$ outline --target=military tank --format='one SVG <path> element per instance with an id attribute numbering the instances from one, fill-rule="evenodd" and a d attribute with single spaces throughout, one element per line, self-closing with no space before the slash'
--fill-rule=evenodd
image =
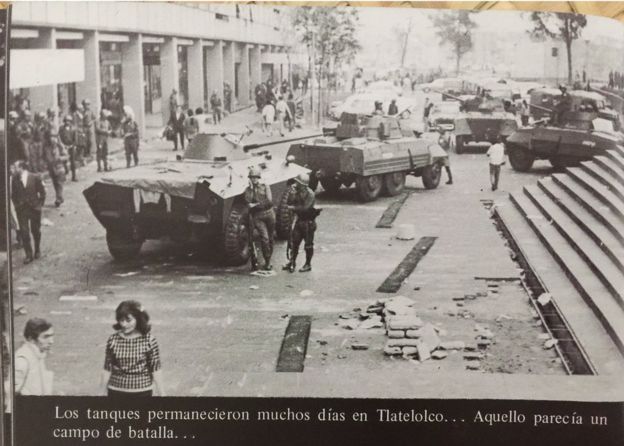
<path id="1" fill-rule="evenodd" d="M 309 170 L 287 160 L 273 159 L 268 151 L 255 150 L 271 144 L 283 143 L 283 141 L 243 145 L 243 139 L 249 131 L 216 129 L 203 131 L 194 137 L 182 156 L 178 156 L 177 160 L 110 172 L 98 180 L 83 193 L 95 217 L 106 229 L 106 240 L 110 254 L 117 260 L 128 260 L 137 256 L 145 240 L 167 237 L 177 242 L 192 242 L 203 252 L 220 252 L 226 264 L 235 265 L 246 263 L 250 255 L 249 238 L 249 214 L 242 195 L 248 184 L 248 172 L 253 166 L 261 170 L 263 181 L 270 185 L 276 211 L 278 238 L 287 239 L 292 217 L 286 206 L 288 183 L 298 175 Z"/>
<path id="2" fill-rule="evenodd" d="M 455 148 L 456 153 L 460 154 L 464 152 L 468 143 L 473 142 L 486 142 L 493 143 L 497 141 L 499 136 L 505 139 L 515 131 L 518 127 L 516 119 L 513 113 L 507 112 L 502 98 L 497 98 L 476 96 L 469 100 L 458 98 L 454 98 L 462 103 L 462 114 L 454 120 Z"/>
<path id="3" fill-rule="evenodd" d="M 624 146 L 624 139 L 621 134 L 614 129 L 612 120 L 595 111 L 560 111 L 551 118 L 547 118 L 537 121 L 531 126 L 521 128 L 508 137 L 505 143 L 506 151 L 509 157 L 510 163 L 514 170 L 524 172 L 530 170 L 536 159 L 548 159 L 552 166 L 558 169 L 576 165 L 608 150 L 616 149 L 617 145 Z"/>
<path id="4" fill-rule="evenodd" d="M 425 188 L 432 189 L 437 187 L 440 181 L 441 167 L 449 155 L 435 142 L 418 137 L 418 132 L 401 128 L 397 116 L 383 116 L 379 115 L 365 116 L 343 113 L 337 127 L 330 129 L 324 129 L 324 136 L 319 138 L 291 145 L 287 155 L 294 157 L 295 162 L 312 170 L 310 187 L 316 189 L 319 182 L 328 193 L 336 193 L 342 186 L 349 187 L 355 183 L 359 200 L 366 202 L 375 200 L 382 194 L 393 196 L 399 194 L 404 188 L 407 174 L 421 177 Z"/>

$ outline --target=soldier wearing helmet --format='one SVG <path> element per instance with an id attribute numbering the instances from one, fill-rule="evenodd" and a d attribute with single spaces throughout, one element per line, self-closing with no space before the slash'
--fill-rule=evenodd
<path id="1" fill-rule="evenodd" d="M 260 169 L 254 166 L 249 169 L 249 184 L 244 193 L 244 198 L 248 206 L 250 215 L 250 229 L 256 229 L 260 237 L 261 249 L 264 260 L 263 270 L 269 271 L 273 268 L 270 262 L 273 251 L 276 219 L 273 208 L 272 197 L 270 186 L 262 182 Z M 250 230 L 250 235 L 252 270 L 258 270 L 258 265 L 252 238 L 254 232 Z"/>
<path id="2" fill-rule="evenodd" d="M 77 156 L 78 158 L 76 143 L 76 131 L 73 122 L 73 117 L 70 115 L 66 115 L 63 120 L 63 124 L 59 130 L 59 140 L 69 158 L 69 169 L 65 168 L 66 173 L 71 169 L 71 178 L 73 182 L 77 181 L 76 170 Z"/>
<path id="3" fill-rule="evenodd" d="M 109 171 L 108 160 L 108 137 L 112 135 L 112 129 L 108 118 L 110 117 L 111 113 L 105 109 L 101 109 L 100 115 L 95 124 L 96 138 L 96 151 L 97 171 L 102 172 L 102 163 L 103 165 L 104 171 Z"/>
<path id="4" fill-rule="evenodd" d="M 289 262 L 282 268 L 294 273 L 296 266 L 296 260 L 301 242 L 304 241 L 304 246 L 306 257 L 305 265 L 298 271 L 303 272 L 311 271 L 311 262 L 314 250 L 314 233 L 317 227 L 315 219 L 320 211 L 314 208 L 315 200 L 314 192 L 308 187 L 310 178 L 308 173 L 301 173 L 296 179 L 288 199 L 288 208 L 295 213 L 296 217 L 291 236 L 290 257 Z"/>

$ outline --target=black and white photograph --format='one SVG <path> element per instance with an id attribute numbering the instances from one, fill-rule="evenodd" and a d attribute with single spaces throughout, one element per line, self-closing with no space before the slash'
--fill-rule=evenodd
<path id="1" fill-rule="evenodd" d="M 167 396 L 190 397 L 404 398 L 610 402 L 624 401 L 624 120 L 624 26 L 613 19 L 571 12 L 489 11 L 395 7 L 179 2 L 18 2 L 11 5 L 10 54 L 7 129 L 10 200 L 9 233 L 11 272 L 15 400 L 23 396 L 99 396 L 117 400 Z"/>

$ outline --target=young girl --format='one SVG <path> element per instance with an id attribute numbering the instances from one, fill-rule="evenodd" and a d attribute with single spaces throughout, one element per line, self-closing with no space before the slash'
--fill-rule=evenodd
<path id="1" fill-rule="evenodd" d="M 104 367 L 102 378 L 102 385 L 106 390 L 109 396 L 117 397 L 140 396 L 152 396 L 154 386 L 160 396 L 165 396 L 162 378 L 158 343 L 150 332 L 149 316 L 143 309 L 139 302 L 131 300 L 121 302 L 116 310 L 116 318 L 117 322 L 113 327 L 117 332 L 110 336 L 107 342 Z"/>

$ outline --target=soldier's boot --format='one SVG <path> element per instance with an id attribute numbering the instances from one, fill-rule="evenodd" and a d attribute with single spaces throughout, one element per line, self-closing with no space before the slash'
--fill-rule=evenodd
<path id="1" fill-rule="evenodd" d="M 35 238 L 34 240 L 34 244 L 35 248 L 34 257 L 35 259 L 39 259 L 41 257 L 40 246 L 40 238 Z"/>
<path id="2" fill-rule="evenodd" d="M 448 178 L 448 182 L 447 180 L 446 184 L 453 184 L 452 174 L 449 166 L 445 166 L 445 168 Z"/>
<path id="3" fill-rule="evenodd" d="M 291 258 L 289 262 L 285 264 L 282 268 L 282 270 L 288 271 L 292 273 L 295 271 L 296 265 L 296 255 L 292 255 L 291 253 Z"/>
<path id="4" fill-rule="evenodd" d="M 268 271 L 272 270 L 273 268 L 270 261 L 272 256 L 272 251 L 271 246 L 263 244 L 262 248 L 262 252 L 265 263 L 263 267 L 263 270 Z"/>
<path id="5" fill-rule="evenodd" d="M 299 271 L 300 272 L 307 272 L 311 271 L 311 262 L 313 255 L 314 249 L 315 248 L 311 247 L 309 248 L 305 248 L 306 260 L 305 264 L 304 265 Z"/>
<path id="6" fill-rule="evenodd" d="M 29 264 L 33 261 L 33 257 L 32 248 L 30 244 L 30 242 L 26 243 L 23 242 L 25 252 L 26 256 L 23 263 L 25 264 Z"/>

